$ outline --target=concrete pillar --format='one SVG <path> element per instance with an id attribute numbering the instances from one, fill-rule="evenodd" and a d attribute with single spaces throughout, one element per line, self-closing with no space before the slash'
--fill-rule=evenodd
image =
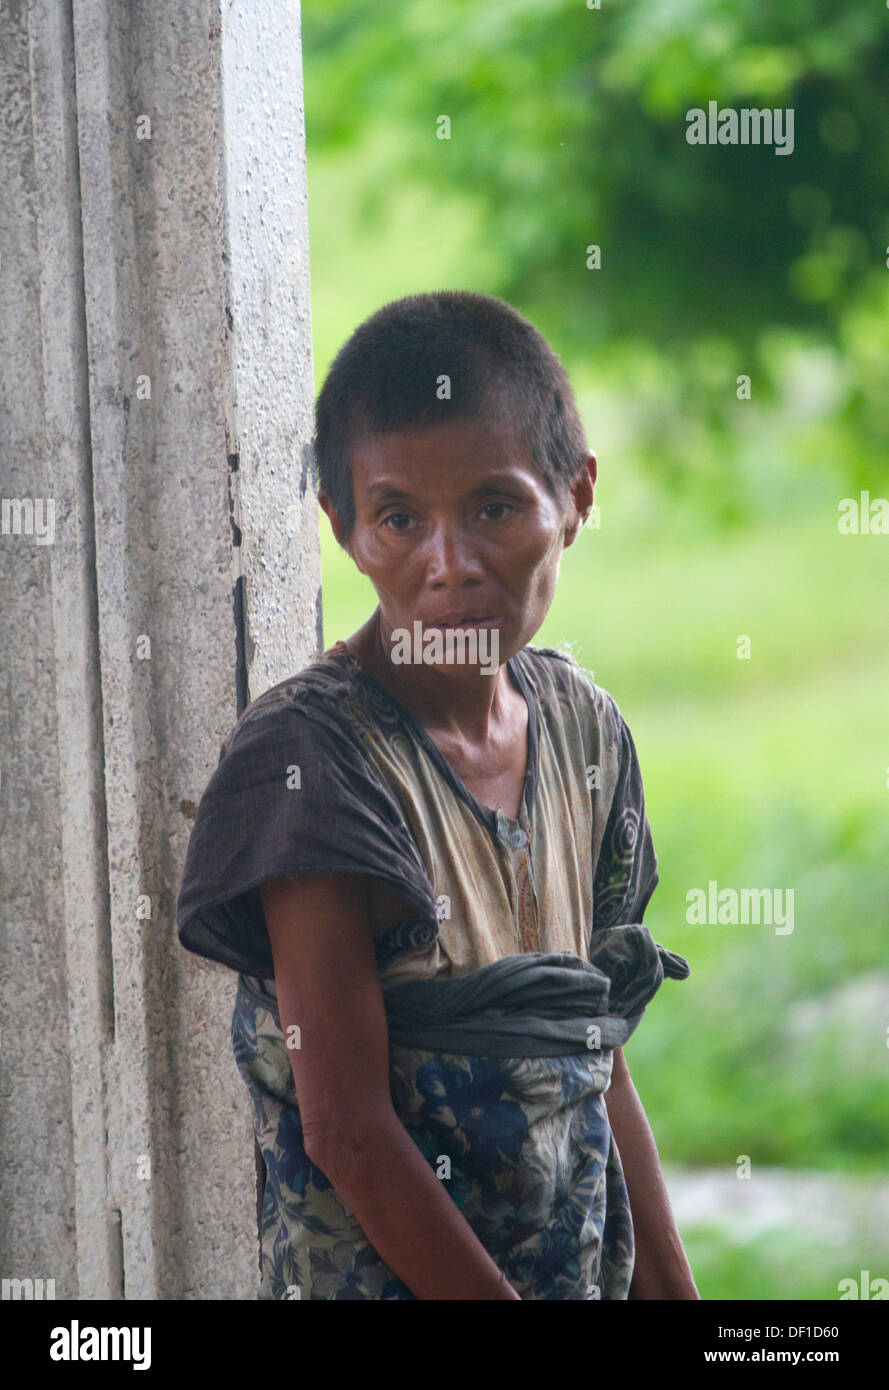
<path id="1" fill-rule="evenodd" d="M 0 1276 L 55 1280 L 55 1298 L 253 1298 L 257 1259 L 252 1133 L 246 1092 L 235 1069 L 228 1036 L 235 976 L 180 949 L 173 920 L 181 870 L 196 803 L 217 761 L 219 745 L 244 702 L 305 663 L 322 643 L 317 509 L 311 484 L 312 379 L 300 23 L 297 0 L 72 0 L 5 0 L 0 11 L 0 178 L 0 288 L 6 391 L 3 428 L 0 643 L 5 654 L 0 790 L 3 956 L 0 1002 Z M 54 502 L 53 539 L 27 522 Z"/>

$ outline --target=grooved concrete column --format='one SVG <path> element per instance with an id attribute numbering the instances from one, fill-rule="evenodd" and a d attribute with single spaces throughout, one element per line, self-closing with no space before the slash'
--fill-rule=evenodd
<path id="1" fill-rule="evenodd" d="M 282 0 L 161 0 L 123 5 L 111 0 L 5 0 L 0 13 L 0 156 L 5 197 L 0 202 L 0 284 L 4 361 L 0 640 L 5 653 L 0 776 L 3 960 L 0 1026 L 1 1173 L 0 1277 L 55 1280 L 55 1298 L 253 1298 L 258 1280 L 252 1135 L 247 1094 L 233 1065 L 229 1035 L 234 975 L 182 952 L 175 933 L 174 908 L 193 811 L 240 705 L 306 662 L 322 643 L 317 515 L 310 469 L 312 378 L 299 5 Z"/>

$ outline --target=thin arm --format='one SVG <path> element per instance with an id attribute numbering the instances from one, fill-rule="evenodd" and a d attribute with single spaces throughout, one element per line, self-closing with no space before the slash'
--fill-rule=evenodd
<path id="1" fill-rule="evenodd" d="M 612 1130 L 622 1162 L 634 1227 L 636 1251 L 634 1272 L 629 1294 L 630 1299 L 655 1300 L 692 1300 L 700 1298 L 672 1211 L 653 1134 L 628 1069 L 622 1048 L 615 1048 L 612 1081 L 604 1096 Z"/>
<path id="2" fill-rule="evenodd" d="M 289 1054 L 302 1119 L 305 1152 L 325 1174 L 374 1249 L 419 1300 L 520 1300 L 400 1121 L 392 1103 L 389 1085 L 389 1044 L 384 1001 L 368 923 L 366 881 L 362 876 L 315 874 L 262 884 L 261 895 L 272 951 L 282 1031 L 298 1025 L 301 1046 Z"/>

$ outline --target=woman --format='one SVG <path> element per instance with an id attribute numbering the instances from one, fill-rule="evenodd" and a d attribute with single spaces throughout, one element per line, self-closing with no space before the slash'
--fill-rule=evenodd
<path id="1" fill-rule="evenodd" d="M 250 1092 L 265 1169 L 260 1299 L 613 1299 L 699 1297 L 667 1201 L 654 1142 L 620 1050 L 665 976 L 686 977 L 687 962 L 654 942 L 640 920 L 658 879 L 635 745 L 615 703 L 568 654 L 528 646 L 551 605 L 563 548 L 573 543 L 592 506 L 596 473 L 564 369 L 535 327 L 502 301 L 468 292 L 438 292 L 389 303 L 358 328 L 335 359 L 317 403 L 315 446 L 321 502 L 339 542 L 374 585 L 380 604 L 364 626 L 248 706 L 225 743 L 193 829 L 178 908 L 181 943 L 240 972 L 232 1030 L 237 1063 Z M 435 648 L 455 625 L 467 646 Z"/>

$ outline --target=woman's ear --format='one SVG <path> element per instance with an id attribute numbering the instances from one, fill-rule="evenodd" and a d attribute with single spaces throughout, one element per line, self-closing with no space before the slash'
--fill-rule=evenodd
<path id="1" fill-rule="evenodd" d="M 344 528 L 341 519 L 328 495 L 320 492 L 318 498 L 319 504 L 327 515 L 331 525 L 335 540 L 356 565 L 360 572 L 365 573 L 355 558 L 350 541 L 343 541 Z"/>
<path id="2" fill-rule="evenodd" d="M 571 545 L 586 522 L 592 510 L 594 499 L 594 490 L 597 477 L 597 459 L 594 453 L 588 452 L 585 471 L 571 489 L 573 512 L 566 530 L 565 547 Z"/>
<path id="3" fill-rule="evenodd" d="M 343 528 L 338 514 L 335 509 L 329 496 L 323 492 L 319 492 L 318 497 L 319 504 L 329 519 L 334 536 L 338 544 L 342 545 L 341 537 Z"/>

